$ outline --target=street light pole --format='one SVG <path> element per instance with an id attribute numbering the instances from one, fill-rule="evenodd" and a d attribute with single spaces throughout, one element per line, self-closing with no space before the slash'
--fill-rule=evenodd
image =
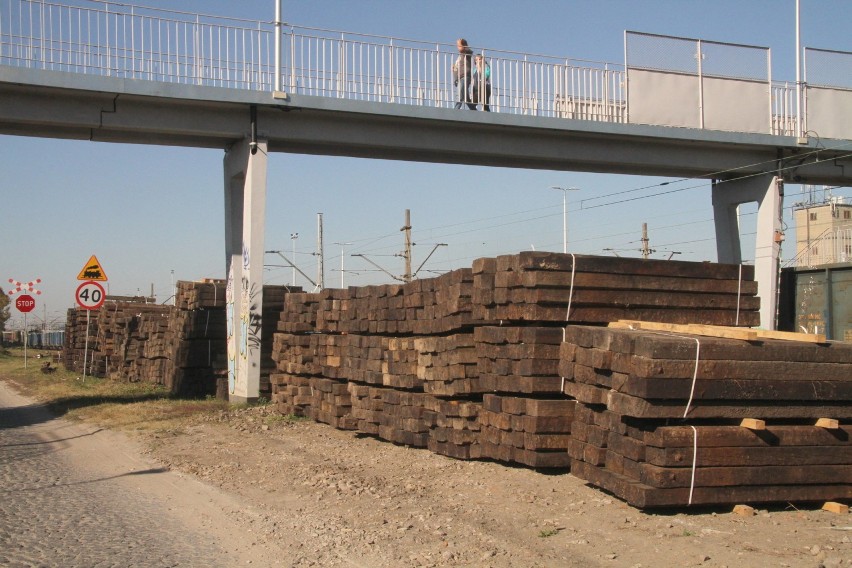
<path id="1" fill-rule="evenodd" d="M 340 268 L 341 276 L 341 281 L 340 285 L 341 289 L 345 289 L 345 270 L 344 265 L 345 251 L 345 247 L 354 243 L 350 242 L 336 242 L 336 244 L 341 246 L 341 270 Z"/>
<path id="2" fill-rule="evenodd" d="M 563 253 L 567 253 L 568 236 L 567 221 L 567 191 L 579 191 L 579 188 L 573 187 L 567 187 L 551 186 L 551 189 L 559 190 L 563 192 Z"/>
<path id="3" fill-rule="evenodd" d="M 292 253 L 292 262 L 293 262 L 291 286 L 295 286 L 296 284 L 295 250 L 296 246 L 296 241 L 299 237 L 299 233 L 297 232 L 295 233 L 291 233 Z"/>

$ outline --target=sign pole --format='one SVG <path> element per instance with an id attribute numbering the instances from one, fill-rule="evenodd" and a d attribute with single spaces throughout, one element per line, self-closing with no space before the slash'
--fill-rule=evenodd
<path id="1" fill-rule="evenodd" d="M 85 312 L 87 313 L 86 336 L 84 347 L 83 376 L 83 384 L 85 381 L 86 374 L 87 366 L 86 368 L 87 362 L 88 340 L 89 333 L 90 311 L 88 310 Z"/>
<path id="2" fill-rule="evenodd" d="M 27 312 L 24 312 L 24 360 L 25 366 L 24 364 L 25 370 L 27 367 L 27 350 L 28 342 L 27 319 Z"/>

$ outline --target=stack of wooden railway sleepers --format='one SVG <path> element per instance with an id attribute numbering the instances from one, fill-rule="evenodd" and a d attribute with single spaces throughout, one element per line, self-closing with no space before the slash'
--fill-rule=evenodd
<path id="1" fill-rule="evenodd" d="M 66 369 L 73 372 L 82 373 L 85 367 L 87 374 L 92 375 L 92 362 L 98 350 L 98 318 L 93 316 L 86 310 L 78 308 L 70 308 L 67 312 L 62 359 Z M 106 369 L 104 357 L 98 357 L 99 361 L 103 361 L 103 370 L 100 376 L 104 376 Z"/>
<path id="2" fill-rule="evenodd" d="M 568 325 L 560 369 L 567 378 L 564 391 L 578 400 L 570 450 L 572 473 L 640 508 L 747 503 L 845 500 L 852 498 L 852 428 L 847 424 L 852 417 L 852 344 L 793 341 L 760 337 L 773 334 L 748 331 L 743 339 L 665 332 Z"/>
<path id="3" fill-rule="evenodd" d="M 314 333 L 317 327 L 317 315 L 320 299 L 320 293 L 292 292 L 285 295 L 280 315 L 273 319 L 277 319 L 277 331 L 286 333 L 297 334 Z"/>
<path id="4" fill-rule="evenodd" d="M 425 410 L 434 413 L 434 425 L 429 431 L 427 446 L 434 453 L 460 459 L 478 459 L 484 457 L 481 442 L 481 426 L 480 417 L 482 410 L 482 403 L 463 399 L 446 399 L 426 394 L 424 400 Z"/>
<path id="5" fill-rule="evenodd" d="M 341 362 L 349 342 L 349 336 L 335 334 L 315 333 L 321 294 L 285 293 L 277 316 L 277 333 L 269 335 L 274 339 L 270 357 L 274 363 L 274 371 L 270 372 L 271 399 L 282 413 L 308 417 L 340 429 L 354 430 L 358 423 L 352 416 L 352 406 L 347 382 L 349 371 Z"/>
<path id="6" fill-rule="evenodd" d="M 391 336 L 426 335 L 446 333 L 472 325 L 472 309 L 473 277 L 471 269 L 458 269 L 434 278 L 414 280 L 405 284 L 352 287 L 344 290 L 328 289 L 321 291 L 317 319 L 317 328 L 320 332 Z"/>
<path id="7" fill-rule="evenodd" d="M 182 310 L 193 310 L 205 308 L 224 308 L 226 303 L 226 280 L 220 279 L 203 279 L 198 281 L 178 281 L 176 289 L 175 305 Z"/>
<path id="8" fill-rule="evenodd" d="M 524 252 L 475 262 L 473 270 L 476 288 L 473 317 L 475 321 L 500 321 L 504 324 L 584 323 L 603 324 L 621 319 L 628 319 L 675 323 L 698 323 L 729 326 L 759 326 L 759 301 L 753 266 L 603 257 L 541 252 Z"/>
<path id="9" fill-rule="evenodd" d="M 415 375 L 421 382 L 424 392 L 439 397 L 454 398 L 480 394 L 483 390 L 480 384 L 478 369 L 478 356 L 473 333 L 457 333 L 447 336 L 438 336 L 418 337 L 413 340 L 413 349 L 408 351 L 413 354 L 413 368 Z"/>
<path id="10" fill-rule="evenodd" d="M 320 367 L 316 350 L 316 342 L 312 342 L 313 334 L 316 330 L 320 295 L 316 293 L 295 292 L 288 294 L 284 297 L 282 309 L 278 317 L 277 331 L 274 335 L 271 356 L 275 364 L 275 371 L 270 374 L 271 400 L 283 415 L 306 416 L 312 400 L 311 377 L 321 377 Z"/>
<path id="11" fill-rule="evenodd" d="M 571 431 L 576 401 L 567 399 L 543 399 L 513 396 L 485 394 L 483 400 L 480 417 L 482 456 L 505 462 L 514 462 L 537 468 L 564 468 L 569 466 L 570 458 L 567 452 L 571 442 Z"/>
<path id="12" fill-rule="evenodd" d="M 110 365 L 109 378 L 135 382 L 145 382 L 155 384 L 162 384 L 168 368 L 169 321 L 174 311 L 172 306 L 165 306 L 153 304 L 141 305 L 137 304 L 124 307 L 129 310 L 131 314 L 124 326 L 104 325 L 113 329 L 118 340 L 114 349 L 109 356 Z"/>
<path id="13" fill-rule="evenodd" d="M 311 345 L 312 335 L 288 333 L 275 333 L 272 356 L 276 363 L 276 371 L 270 375 L 270 379 L 272 392 L 271 399 L 279 412 L 286 415 L 307 416 L 306 408 L 310 406 L 312 392 L 309 378 L 319 376 L 319 367 L 315 360 L 315 351 Z"/>
<path id="14" fill-rule="evenodd" d="M 348 386 L 351 397 L 353 418 L 357 421 L 357 428 L 360 432 L 373 435 L 390 442 L 416 447 L 426 448 L 428 444 L 429 432 L 436 424 L 436 414 L 426 408 L 428 396 L 424 393 L 391 388 L 376 387 L 350 382 Z"/>
<path id="15" fill-rule="evenodd" d="M 205 279 L 200 281 L 178 281 L 176 289 L 176 300 L 177 312 L 171 321 L 171 330 L 174 337 L 171 356 L 172 366 L 165 383 L 174 393 L 189 396 L 219 395 L 227 391 L 222 383 L 227 382 L 227 330 L 226 311 L 227 295 L 226 282 L 222 280 Z M 250 321 L 246 327 L 249 331 L 247 342 L 250 349 L 261 349 L 260 397 L 271 397 L 270 375 L 277 367 L 272 357 L 274 336 L 289 291 L 301 292 L 301 288 L 268 285 L 263 287 L 263 296 L 260 321 Z M 252 296 L 248 302 L 257 301 Z M 234 301 L 242 301 L 238 296 Z"/>
<path id="16" fill-rule="evenodd" d="M 171 366 L 164 383 L 173 393 L 185 396 L 204 396 L 217 394 L 217 383 L 227 366 L 227 325 L 225 316 L 226 294 L 226 284 L 224 280 L 205 279 L 201 281 L 178 281 L 176 286 L 175 313 L 170 322 L 171 348 L 170 358 Z"/>
<path id="17" fill-rule="evenodd" d="M 561 390 L 563 380 L 559 374 L 560 346 L 563 341 L 563 330 L 557 327 L 484 326 L 474 329 L 475 348 L 478 359 L 479 383 L 486 394 L 483 398 L 483 412 L 480 418 L 482 455 L 495 460 L 518 463 L 533 467 L 567 467 L 569 463 L 568 451 L 575 400 L 566 400 Z"/>

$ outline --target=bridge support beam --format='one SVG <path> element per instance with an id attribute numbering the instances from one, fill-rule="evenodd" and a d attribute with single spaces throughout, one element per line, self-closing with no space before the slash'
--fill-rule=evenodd
<path id="1" fill-rule="evenodd" d="M 757 234 L 755 244 L 755 272 L 760 300 L 760 318 L 762 328 L 776 330 L 776 316 L 781 243 L 783 239 L 782 225 L 783 181 L 775 176 L 764 175 L 748 178 L 713 182 L 712 191 L 718 262 L 740 264 L 742 259 L 737 208 L 741 203 L 758 202 Z"/>
<path id="2" fill-rule="evenodd" d="M 225 247 L 227 280 L 226 297 L 228 377 L 229 401 L 233 403 L 256 401 L 259 397 L 261 361 L 261 335 L 262 323 L 265 210 L 267 175 L 267 141 L 259 140 L 256 147 L 258 151 L 252 153 L 249 139 L 244 139 L 226 150 L 224 161 L 225 230 L 226 238 Z"/>

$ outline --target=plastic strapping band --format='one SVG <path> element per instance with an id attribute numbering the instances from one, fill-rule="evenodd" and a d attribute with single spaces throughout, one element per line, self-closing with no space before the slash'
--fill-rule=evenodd
<path id="1" fill-rule="evenodd" d="M 738 326 L 739 322 L 740 307 L 741 295 L 742 273 L 742 263 L 739 266 L 738 280 L 737 303 L 735 326 Z"/>
<path id="2" fill-rule="evenodd" d="M 572 257 L 572 265 L 571 280 L 569 290 L 568 306 L 567 307 L 565 320 L 568 322 L 570 318 L 570 312 L 572 300 L 574 283 L 576 263 L 576 258 L 574 253 L 569 253 Z M 561 378 L 561 392 L 564 394 L 565 377 L 563 375 Z M 563 344 L 566 339 L 566 334 L 567 328 L 563 328 Z"/>
<path id="3" fill-rule="evenodd" d="M 693 399 L 697 378 L 698 368 L 699 364 L 700 350 L 700 342 L 697 338 L 693 338 L 696 343 L 696 351 L 695 364 L 693 378 L 691 387 L 690 392 L 689 399 L 683 414 L 683 418 L 687 418 L 686 417 L 691 407 Z"/>
<path id="4" fill-rule="evenodd" d="M 572 257 L 572 262 L 571 281 L 569 289 L 568 305 L 566 312 L 565 320 L 567 323 L 570 319 L 570 313 L 573 294 L 574 281 L 575 277 L 576 259 L 574 254 L 570 253 Z"/>
<path id="5" fill-rule="evenodd" d="M 697 462 L 697 430 L 695 426 L 691 426 L 694 434 L 693 443 L 693 458 L 691 476 L 690 489 L 689 494 L 688 505 L 691 505 L 693 499 L 693 495 L 695 484 L 695 478 Z"/>
<path id="6" fill-rule="evenodd" d="M 564 394 L 564 390 L 565 378 L 563 375 L 561 378 L 561 386 L 560 390 L 562 394 Z M 567 328 L 563 328 L 563 338 L 562 342 L 564 343 L 566 340 L 566 334 Z"/>

